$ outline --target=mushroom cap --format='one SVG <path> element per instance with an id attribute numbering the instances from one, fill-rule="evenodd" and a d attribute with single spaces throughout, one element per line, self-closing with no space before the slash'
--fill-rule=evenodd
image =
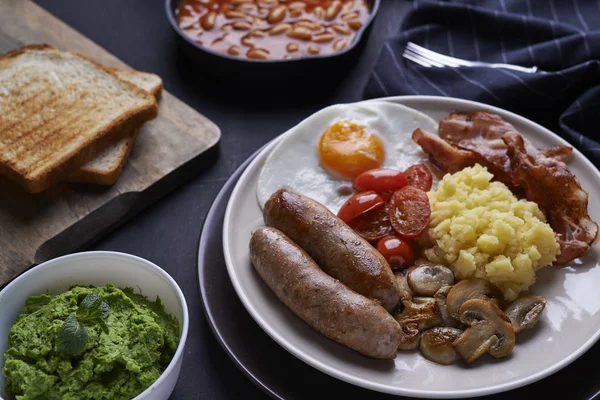
<path id="1" fill-rule="evenodd" d="M 529 329 L 534 326 L 541 316 L 546 304 L 545 298 L 541 296 L 531 295 L 529 296 L 525 296 L 518 298 L 508 305 L 504 311 L 510 320 L 516 334 L 517 333 L 525 329 Z"/>
<path id="2" fill-rule="evenodd" d="M 505 357 L 511 353 L 515 343 L 515 334 L 509 318 L 494 304 L 487 300 L 475 299 L 469 299 L 461 307 L 459 313 L 461 322 L 469 326 L 459 338 L 454 341 L 453 345 L 458 354 L 468 363 L 471 363 L 482 355 L 488 353 L 496 358 Z"/>
<path id="3" fill-rule="evenodd" d="M 401 301 L 412 299 L 413 293 L 407 281 L 407 275 L 410 268 L 406 269 L 394 271 L 394 275 L 398 284 L 400 296 Z"/>
<path id="4" fill-rule="evenodd" d="M 459 321 L 455 319 L 449 314 L 447 306 L 447 296 L 453 286 L 444 286 L 437 291 L 434 296 L 438 310 L 443 322 L 443 325 L 447 327 L 458 327 Z"/>
<path id="5" fill-rule="evenodd" d="M 416 295 L 425 296 L 433 296 L 438 290 L 444 286 L 452 286 L 454 283 L 454 273 L 447 267 L 440 265 L 429 265 L 425 264 L 416 267 L 410 271 L 409 271 L 407 279 L 410 287 Z"/>
<path id="6" fill-rule="evenodd" d="M 450 327 L 434 327 L 424 332 L 421 336 L 420 346 L 419 347 L 422 354 L 428 360 L 444 365 L 450 365 L 457 361 L 459 357 L 452 344 L 463 332 L 462 330 Z"/>
<path id="7" fill-rule="evenodd" d="M 406 324 L 400 324 L 402 331 L 402 337 L 399 345 L 397 350 L 411 350 L 416 349 L 419 345 L 421 337 L 421 333 L 417 327 L 417 323 L 408 323 Z"/>
<path id="8" fill-rule="evenodd" d="M 496 305 L 500 305 L 501 300 L 503 297 L 501 290 L 490 282 L 483 279 L 476 278 L 461 281 L 455 284 L 447 295 L 446 304 L 447 302 L 448 311 L 453 318 L 459 320 L 459 311 L 461 307 L 467 300 L 474 299 L 489 300 Z"/>
<path id="9" fill-rule="evenodd" d="M 393 313 L 392 316 L 399 322 L 401 326 L 412 323 L 416 324 L 418 330 L 421 331 L 439 325 L 443 322 L 438 308 L 435 299 L 431 297 L 414 297 L 411 299 L 401 301 L 405 308 L 399 313 Z"/>

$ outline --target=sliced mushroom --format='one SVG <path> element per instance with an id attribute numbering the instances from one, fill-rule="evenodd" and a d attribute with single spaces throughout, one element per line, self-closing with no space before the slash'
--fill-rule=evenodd
<path id="1" fill-rule="evenodd" d="M 450 315 L 448 311 L 447 304 L 447 296 L 452 288 L 451 286 L 444 286 L 437 291 L 434 296 L 439 312 L 443 322 L 442 325 L 450 327 L 458 328 L 459 322 Z"/>
<path id="2" fill-rule="evenodd" d="M 545 307 L 546 303 L 545 299 L 541 296 L 536 296 L 533 295 L 529 296 L 524 296 L 517 299 L 507 306 L 504 312 L 510 318 L 515 334 L 523 330 L 532 328 L 539 319 Z"/>
<path id="3" fill-rule="evenodd" d="M 415 294 L 422 296 L 433 296 L 442 286 L 450 286 L 454 284 L 454 273 L 448 268 L 441 265 L 420 265 L 409 272 L 407 278 L 409 286 L 413 290 Z"/>
<path id="4" fill-rule="evenodd" d="M 417 327 L 417 323 L 410 323 L 406 324 L 400 324 L 402 331 L 402 338 L 399 345 L 398 350 L 412 350 L 418 348 L 420 342 L 421 334 Z"/>
<path id="5" fill-rule="evenodd" d="M 487 300 L 476 299 L 466 300 L 461 307 L 459 313 L 461 322 L 469 326 L 459 338 L 454 341 L 453 345 L 456 351 L 466 363 L 471 363 L 482 355 L 488 353 L 496 358 L 500 358 L 505 357 L 511 353 L 515 343 L 515 333 L 513 329 L 509 318 L 494 304 Z"/>
<path id="6" fill-rule="evenodd" d="M 459 320 L 459 311 L 461 307 L 467 300 L 474 299 L 489 300 L 496 305 L 499 306 L 503 295 L 499 288 L 488 281 L 481 279 L 467 279 L 459 282 L 453 286 L 447 296 L 447 303 L 448 311 L 453 318 Z"/>
<path id="7" fill-rule="evenodd" d="M 405 308 L 399 313 L 393 313 L 394 318 L 399 322 L 401 326 L 405 326 L 409 324 L 415 324 L 417 330 L 422 331 L 441 324 L 442 320 L 435 299 L 430 297 L 414 297 L 411 299 L 401 301 Z"/>
<path id="8" fill-rule="evenodd" d="M 400 301 L 411 300 L 413 293 L 407 281 L 407 273 L 408 269 L 403 269 L 405 270 L 400 270 L 394 271 L 394 275 L 398 283 L 398 287 L 400 288 Z"/>
<path id="9" fill-rule="evenodd" d="M 450 365 L 457 361 L 459 357 L 452 344 L 463 332 L 462 330 L 449 327 L 436 327 L 425 331 L 421 336 L 420 345 L 420 351 L 425 358 L 436 363 L 444 365 Z"/>

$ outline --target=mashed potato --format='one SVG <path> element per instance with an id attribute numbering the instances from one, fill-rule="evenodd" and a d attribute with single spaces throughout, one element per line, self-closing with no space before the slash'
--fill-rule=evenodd
<path id="1" fill-rule="evenodd" d="M 430 226 L 427 233 L 432 247 L 425 250 L 425 256 L 431 261 L 448 265 L 453 269 L 458 279 L 481 278 L 492 282 L 502 290 L 506 300 L 514 300 L 521 291 L 527 290 L 535 281 L 535 272 L 544 266 L 551 264 L 559 252 L 559 247 L 552 229 L 545 221 L 545 217 L 536 203 L 525 200 L 518 200 L 506 185 L 500 182 L 490 182 L 493 176 L 486 168 L 478 164 L 453 174 L 446 174 L 439 183 L 436 190 L 428 193 L 432 209 Z"/>

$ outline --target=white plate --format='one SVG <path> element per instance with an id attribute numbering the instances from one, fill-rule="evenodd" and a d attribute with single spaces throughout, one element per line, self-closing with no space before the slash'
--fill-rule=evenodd
<path id="1" fill-rule="evenodd" d="M 542 318 L 534 329 L 520 333 L 512 357 L 500 360 L 484 357 L 468 367 L 461 363 L 450 366 L 443 366 L 427 361 L 416 351 L 399 353 L 395 361 L 371 360 L 324 337 L 312 329 L 285 307 L 261 280 L 253 268 L 249 258 L 249 241 L 251 232 L 263 225 L 262 215 L 256 199 L 256 186 L 261 168 L 267 156 L 279 139 L 275 139 L 249 166 L 237 184 L 229 201 L 224 220 L 223 245 L 226 264 L 233 285 L 244 306 L 259 325 L 278 343 L 288 351 L 311 366 L 344 381 L 373 390 L 404 396 L 441 398 L 458 398 L 486 395 L 516 388 L 534 382 L 555 372 L 577 359 L 597 341 L 600 335 L 600 291 L 596 289 L 600 283 L 600 254 L 597 247 L 588 252 L 578 265 L 562 268 L 549 267 L 541 271 L 531 291 L 547 298 L 547 306 Z M 569 144 L 550 131 L 515 114 L 479 103 L 457 99 L 425 96 L 404 96 L 384 99 L 414 108 L 440 121 L 452 111 L 487 110 L 496 113 L 514 125 L 518 131 L 538 145 L 548 146 Z M 591 217 L 600 222 L 600 173 L 579 151 L 575 150 L 569 166 L 589 195 L 589 206 Z M 279 369 L 286 366 L 272 366 Z"/>

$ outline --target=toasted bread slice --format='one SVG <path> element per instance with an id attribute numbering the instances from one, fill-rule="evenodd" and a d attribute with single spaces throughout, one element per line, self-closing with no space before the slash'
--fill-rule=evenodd
<path id="1" fill-rule="evenodd" d="M 118 179 L 134 144 L 139 129 L 135 128 L 125 138 L 119 139 L 116 143 L 112 144 L 91 160 L 86 163 L 69 176 L 68 180 L 72 182 L 80 182 L 105 185 L 113 185 Z M 129 82 L 150 93 L 158 100 L 162 93 L 163 86 L 161 78 L 154 74 L 125 69 L 109 68 L 118 78 Z"/>
<path id="2" fill-rule="evenodd" d="M 36 193 L 46 189 L 55 183 L 66 179 L 72 171 L 91 159 L 109 145 L 157 115 L 158 107 L 154 97 L 131 83 L 119 79 L 104 67 L 80 55 L 61 51 L 47 45 L 32 45 L 15 50 L 0 56 L 0 173 L 14 180 L 30 192 Z"/>

